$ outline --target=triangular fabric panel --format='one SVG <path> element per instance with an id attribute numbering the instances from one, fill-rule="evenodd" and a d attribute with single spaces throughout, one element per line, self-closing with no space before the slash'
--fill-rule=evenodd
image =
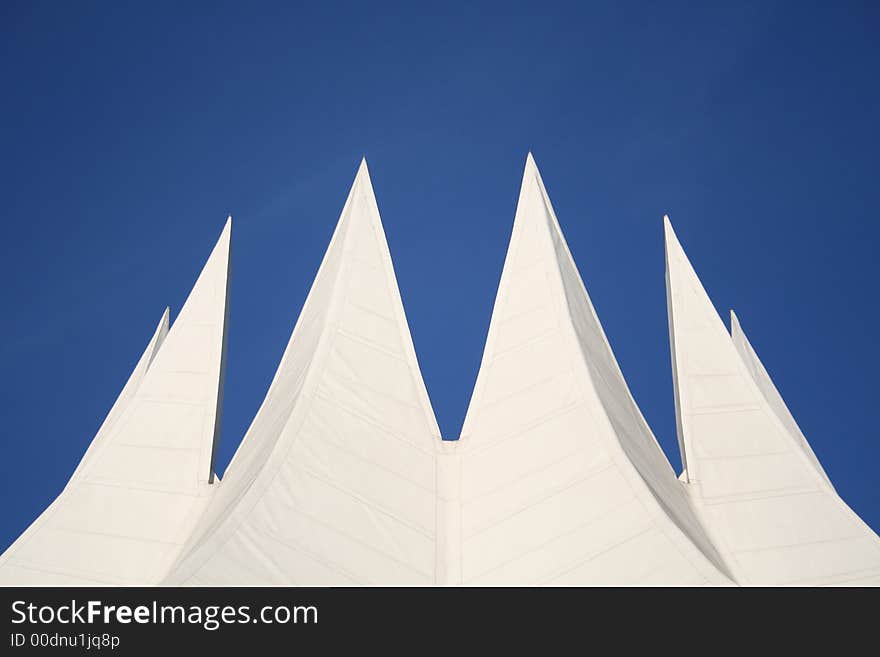
<path id="1" fill-rule="evenodd" d="M 686 485 L 705 524 L 740 584 L 761 585 L 781 584 L 804 585 L 877 583 L 880 576 L 880 540 L 849 508 L 834 491 L 797 434 L 793 434 L 762 389 L 763 366 L 758 373 L 743 360 L 682 249 L 669 222 L 665 218 L 667 274 L 670 328 L 680 439 L 686 462 Z"/>
<path id="2" fill-rule="evenodd" d="M 270 388 L 203 519 L 168 583 L 207 584 L 429 584 L 435 580 L 435 489 L 434 452 L 439 432 L 417 363 L 367 167 L 362 162 L 327 251 Z"/>
<path id="3" fill-rule="evenodd" d="M 729 334 L 665 217 L 667 299 L 677 433 L 684 471 L 677 478 L 627 386 L 566 242 L 536 164 L 529 153 L 480 368 L 459 441 L 442 441 L 421 375 L 366 163 L 362 161 L 317 274 L 268 390 L 221 483 L 213 474 L 220 429 L 227 330 L 231 216 L 172 327 L 167 308 L 135 368 L 62 492 L 0 558 L 0 585 L 699 585 L 880 585 L 880 539 L 839 496 L 732 312 Z"/>
<path id="4" fill-rule="evenodd" d="M 0 580 L 4 584 L 156 584 L 164 577 L 192 530 L 213 487 L 209 485 L 212 453 L 219 421 L 218 399 L 221 394 L 231 222 L 227 225 L 173 326 L 169 331 L 167 310 L 138 364 L 70 481 L 56 500 L 0 558 Z"/>
<path id="5" fill-rule="evenodd" d="M 48 570 L 41 564 L 47 560 L 27 549 L 30 539 L 50 522 L 52 517 L 63 504 L 65 499 L 63 491 L 11 546 L 0 557 L 0 583 L 7 585 L 74 584 L 85 581 L 62 573 Z M 169 310 L 167 307 L 146 348 L 76 469 L 65 487 L 65 491 L 73 486 L 96 453 L 119 418 L 129 406 L 134 395 L 167 334 L 169 327 Z"/>
<path id="6" fill-rule="evenodd" d="M 70 480 L 76 480 L 82 470 L 86 468 L 89 461 L 98 451 L 106 436 L 112 432 L 112 428 L 128 406 L 153 360 L 158 352 L 168 333 L 170 326 L 170 308 L 166 308 L 148 345 L 113 406 L 93 439 Z"/>
<path id="7" fill-rule="evenodd" d="M 687 498 L 630 393 L 564 239 L 534 160 L 528 155 L 513 228 L 479 373 L 459 444 L 440 457 L 442 481 L 447 514 L 454 517 L 458 505 L 460 528 L 441 549 L 459 564 L 447 564 L 446 582 L 470 584 L 681 584 L 729 583 L 722 561 L 699 524 Z"/>
<path id="8" fill-rule="evenodd" d="M 743 330 L 736 314 L 731 309 L 730 314 L 731 329 L 730 333 L 735 347 L 753 380 L 763 395 L 765 400 L 789 433 L 800 446 L 809 460 L 817 471 L 831 487 L 831 482 L 808 442 L 781 396 Z"/>

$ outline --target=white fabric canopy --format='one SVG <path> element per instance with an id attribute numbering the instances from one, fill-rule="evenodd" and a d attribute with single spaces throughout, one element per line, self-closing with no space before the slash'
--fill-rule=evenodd
<path id="1" fill-rule="evenodd" d="M 141 358 L 64 491 L 0 558 L 0 584 L 339 585 L 378 584 L 598 584 L 621 585 L 880 584 L 880 538 L 842 501 L 733 314 L 729 335 L 665 218 L 667 295 L 677 427 L 684 471 L 677 479 L 626 384 L 566 243 L 535 162 L 529 154 L 479 373 L 459 441 L 443 443 L 419 368 L 365 160 L 361 163 L 337 226 L 271 385 L 221 482 L 212 477 L 222 400 L 231 222 L 226 227 L 171 330 L 167 310 Z"/>
<path id="2" fill-rule="evenodd" d="M 813 466 L 830 487 L 831 482 L 779 393 L 744 333 L 735 312 L 731 309 L 730 313 L 731 329 L 731 337 L 739 355 L 765 400 L 797 444 L 799 445 Z"/>
<path id="3" fill-rule="evenodd" d="M 166 582 L 196 584 L 428 584 L 434 581 L 436 530 L 434 452 L 440 436 L 417 363 L 365 160 L 358 172 L 334 234 L 269 391 L 179 565 Z"/>
<path id="4" fill-rule="evenodd" d="M 455 456 L 460 462 L 461 566 L 456 572 L 462 583 L 531 584 L 726 583 L 725 566 L 702 529 L 675 475 L 631 396 L 567 246 L 534 160 L 528 155 L 513 230 L 492 317 L 482 363 Z"/>
<path id="5" fill-rule="evenodd" d="M 669 221 L 665 217 L 667 277 L 670 326 L 679 433 L 686 488 L 739 584 L 794 584 L 798 585 L 880 583 L 880 540 L 837 495 L 735 319 L 731 339 L 677 239 Z"/>
<path id="6" fill-rule="evenodd" d="M 0 558 L 0 584 L 158 584 L 191 533 L 211 491 L 212 456 L 219 423 L 219 399 L 221 395 L 231 220 L 229 221 L 173 326 L 169 331 L 167 309 L 131 376 L 62 493 Z"/>

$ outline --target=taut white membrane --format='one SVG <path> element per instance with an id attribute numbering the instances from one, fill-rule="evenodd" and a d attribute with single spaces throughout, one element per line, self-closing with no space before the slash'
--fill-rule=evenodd
<path id="1" fill-rule="evenodd" d="M 880 539 L 843 503 L 732 313 L 729 336 L 665 219 L 668 305 L 678 433 L 684 471 L 677 479 L 631 395 L 567 246 L 534 160 L 529 154 L 480 370 L 459 442 L 442 442 L 418 366 L 366 163 L 362 162 L 301 314 L 262 405 L 220 483 L 211 483 L 223 389 L 230 227 L 229 221 L 171 330 L 166 310 L 147 348 L 64 491 L 0 558 L 0 584 L 458 584 L 880 584 Z"/>
<path id="2" fill-rule="evenodd" d="M 705 534 L 678 480 L 631 396 L 567 246 L 533 158 L 528 155 L 510 243 L 494 307 L 482 362 L 459 443 L 440 456 L 450 534 L 446 545 L 446 582 L 472 584 L 685 584 L 728 583 L 725 564 Z"/>
<path id="3" fill-rule="evenodd" d="M 225 325 L 231 218 L 170 331 L 167 310 L 140 360 L 65 489 L 0 558 L 0 583 L 7 585 L 60 584 L 156 584 L 161 580 L 190 534 L 211 491 L 213 449 L 219 429 L 219 410 L 225 342 Z"/>
<path id="4" fill-rule="evenodd" d="M 719 546 L 739 584 L 769 585 L 773 584 L 880 584 L 880 541 L 836 493 L 735 320 L 731 339 L 673 232 L 669 219 L 664 217 L 666 239 L 667 293 L 679 437 L 685 471 L 682 477 L 704 523 Z"/>
<path id="5" fill-rule="evenodd" d="M 270 388 L 204 517 L 168 583 L 209 584 L 431 584 L 435 579 L 435 496 L 434 451 L 440 435 L 420 373 L 365 160 L 357 174 L 333 236 Z"/>
<path id="6" fill-rule="evenodd" d="M 833 486 L 824 469 L 819 462 L 806 438 L 801 431 L 795 420 L 743 331 L 735 312 L 730 310 L 731 336 L 735 347 L 755 383 L 763 395 L 765 400 L 792 437 L 798 443 L 813 466 L 829 486 Z"/>

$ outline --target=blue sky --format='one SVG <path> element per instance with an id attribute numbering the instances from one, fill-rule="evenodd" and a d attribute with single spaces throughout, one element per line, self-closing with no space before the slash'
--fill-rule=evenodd
<path id="1" fill-rule="evenodd" d="M 720 312 L 732 306 L 839 492 L 875 530 L 880 530 L 880 439 L 876 417 L 880 359 L 877 261 L 880 133 L 880 11 L 874 3 L 574 3 L 467 3 L 460 7 L 374 4 L 214 3 L 51 3 L 6 1 L 0 7 L 0 191 L 3 203 L 0 248 L 0 441 L 0 548 L 9 544 L 62 488 L 133 367 L 166 304 L 177 312 L 230 212 L 235 216 L 228 359 L 219 468 L 225 468 L 267 388 L 327 244 L 362 154 L 367 156 L 420 364 L 444 437 L 457 437 L 475 378 L 512 222 L 525 154 L 533 150 L 575 258 L 631 389 L 673 465 L 679 469 L 665 303 L 662 214 L 669 212 L 679 237 Z"/>

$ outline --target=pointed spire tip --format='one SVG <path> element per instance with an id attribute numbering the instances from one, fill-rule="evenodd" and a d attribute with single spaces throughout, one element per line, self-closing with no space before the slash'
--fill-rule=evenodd
<path id="1" fill-rule="evenodd" d="M 232 214 L 228 214 L 222 230 L 215 244 L 213 252 L 222 247 L 228 250 L 231 242 Z"/>
<path id="2" fill-rule="evenodd" d="M 677 242 L 677 237 L 674 230 L 670 219 L 668 214 L 664 214 L 663 217 L 664 233 L 667 243 L 671 240 L 670 239 Z"/>
<path id="3" fill-rule="evenodd" d="M 357 170 L 355 178 L 355 182 L 364 178 L 369 178 L 369 172 L 366 157 L 362 156 L 360 163 Z"/>
<path id="4" fill-rule="evenodd" d="M 742 332 L 740 323 L 736 314 L 732 308 L 730 310 L 730 322 L 731 334 L 735 335 Z"/>

